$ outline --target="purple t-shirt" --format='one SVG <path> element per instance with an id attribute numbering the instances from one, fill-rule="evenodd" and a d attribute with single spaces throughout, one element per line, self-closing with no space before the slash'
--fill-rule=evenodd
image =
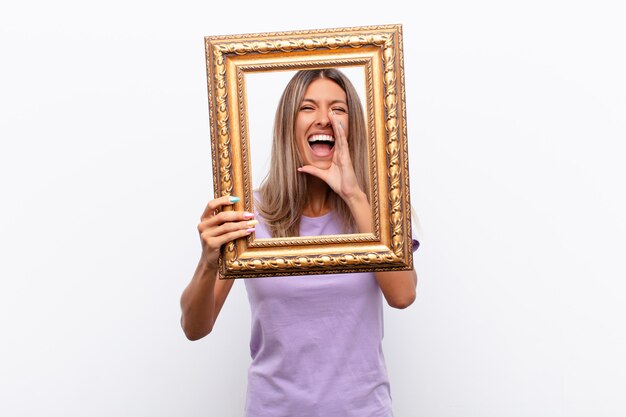
<path id="1" fill-rule="evenodd" d="M 360 273 L 246 279 L 245 283 L 252 314 L 250 347 L 252 362 L 249 369 L 245 417 L 328 417 L 332 416 L 392 417 L 390 389 L 382 348 L 383 328 L 383 307 L 382 294 L 372 272 Z M 333 212 L 319 217 L 301 217 L 300 236 L 342 234 L 341 226 Z M 256 228 L 256 238 L 271 237 L 262 221 Z"/>

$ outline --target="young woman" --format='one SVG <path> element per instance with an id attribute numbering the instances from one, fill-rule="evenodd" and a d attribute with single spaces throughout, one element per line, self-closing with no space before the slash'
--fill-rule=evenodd
<path id="1" fill-rule="evenodd" d="M 403 309 L 414 302 L 417 277 L 414 271 L 383 272 L 249 279 L 245 282 L 252 313 L 251 355 L 245 416 L 327 417 L 331 416 L 392 417 L 390 390 L 382 351 L 383 317 L 382 294 L 390 306 Z M 370 232 L 372 228 L 371 209 L 367 193 L 367 150 L 363 112 L 356 91 L 346 76 L 336 69 L 300 70 L 288 84 L 281 98 L 276 115 L 270 172 L 255 196 L 257 213 L 219 210 L 239 199 L 226 196 L 208 202 L 198 228 L 202 243 L 202 253 L 196 272 L 181 297 L 183 331 L 189 339 L 196 340 L 210 333 L 234 281 L 217 279 L 218 259 L 221 245 L 254 232 L 257 238 Z"/>

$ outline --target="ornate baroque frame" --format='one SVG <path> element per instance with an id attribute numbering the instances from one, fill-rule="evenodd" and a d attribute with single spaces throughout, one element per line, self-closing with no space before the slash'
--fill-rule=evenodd
<path id="1" fill-rule="evenodd" d="M 413 269 L 412 252 L 408 157 L 401 25 L 374 26 L 206 37 L 205 42 L 215 197 L 230 195 L 244 196 L 241 201 L 226 209 L 253 211 L 245 73 L 257 71 L 273 71 L 363 65 L 365 73 L 370 161 L 370 192 L 374 226 L 374 233 L 273 239 L 255 239 L 253 235 L 224 245 L 220 265 L 220 278 L 249 278 L 253 277 L 373 271 L 408 270 Z"/>

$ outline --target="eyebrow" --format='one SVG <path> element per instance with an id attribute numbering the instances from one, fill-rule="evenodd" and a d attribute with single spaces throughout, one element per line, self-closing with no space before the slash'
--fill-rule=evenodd
<path id="1" fill-rule="evenodd" d="M 333 104 L 341 103 L 347 106 L 347 101 L 337 99 L 330 102 L 331 106 Z M 303 104 L 305 102 L 310 102 L 316 104 L 317 104 L 317 101 L 313 99 L 308 98 L 304 98 L 303 100 Z"/>

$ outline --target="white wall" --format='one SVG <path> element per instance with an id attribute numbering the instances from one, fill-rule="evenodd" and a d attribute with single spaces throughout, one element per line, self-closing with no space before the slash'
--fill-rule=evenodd
<path id="1" fill-rule="evenodd" d="M 242 283 L 238 282 L 211 337 L 188 343 L 179 328 L 179 295 L 193 272 L 200 248 L 195 226 L 212 189 L 203 39 L 204 35 L 403 23 L 412 197 L 422 223 L 422 245 L 414 261 L 420 278 L 417 302 L 406 311 L 386 311 L 386 351 L 397 417 L 626 416 L 626 346 L 624 294 L 626 234 L 625 210 L 626 69 L 624 7 L 620 1 L 438 1 L 411 5 L 346 1 L 337 3 L 249 2 L 101 2 L 23 2 L 0 6 L 0 335 L 0 416 L 240 416 L 245 395 L 249 310 Z"/>

